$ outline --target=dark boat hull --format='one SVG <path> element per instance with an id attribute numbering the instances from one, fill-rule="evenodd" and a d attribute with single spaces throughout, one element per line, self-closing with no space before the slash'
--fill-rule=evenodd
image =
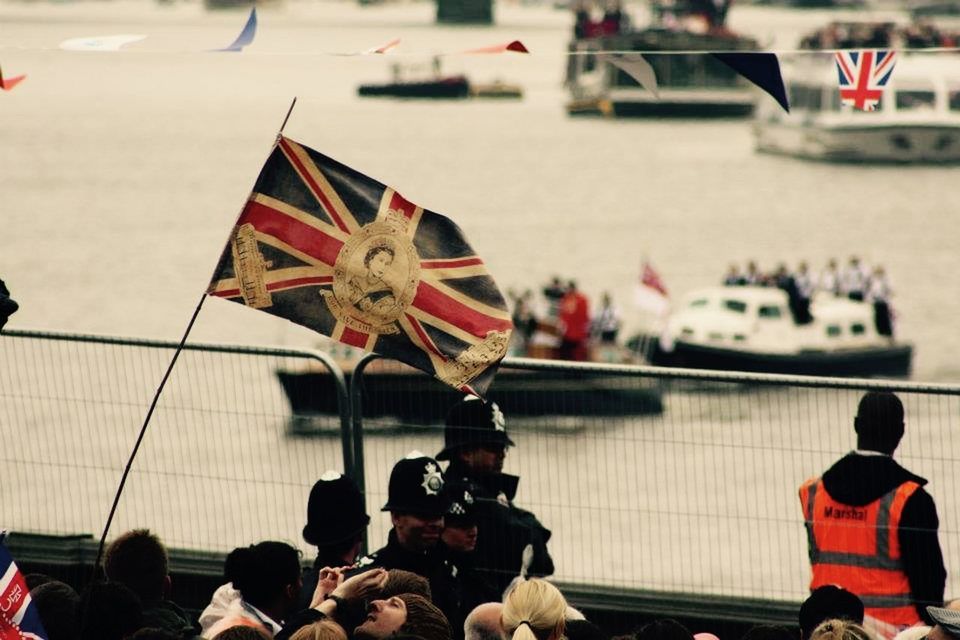
<path id="1" fill-rule="evenodd" d="M 903 378 L 910 375 L 912 355 L 912 345 L 892 345 L 888 347 L 837 351 L 812 351 L 789 355 L 754 353 L 702 346 L 677 341 L 673 350 L 668 352 L 656 347 L 650 357 L 652 364 L 663 366 L 721 370 L 843 377 L 880 377 Z"/>
<path id="2" fill-rule="evenodd" d="M 460 99 L 469 97 L 470 89 L 469 81 L 463 76 L 454 76 L 419 82 L 399 82 L 380 84 L 371 84 L 361 85 L 358 89 L 358 95 L 368 97 L 387 97 L 425 99 Z"/>
<path id="3" fill-rule="evenodd" d="M 663 408 L 659 386 L 646 378 L 620 378 L 572 373 L 500 371 L 487 395 L 497 402 L 507 416 L 568 416 L 587 417 L 660 414 Z M 400 372 L 394 373 L 366 373 L 363 380 L 363 416 L 372 418 L 391 417 L 405 424 L 420 425 L 442 424 L 447 411 L 463 394 L 427 376 Z M 280 370 L 277 374 L 295 417 L 337 415 L 337 399 L 332 378 L 329 374 L 316 372 L 293 372 Z"/>

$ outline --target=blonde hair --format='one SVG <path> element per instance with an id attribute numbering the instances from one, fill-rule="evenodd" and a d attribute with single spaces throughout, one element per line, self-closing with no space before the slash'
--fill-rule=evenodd
<path id="1" fill-rule="evenodd" d="M 810 635 L 810 640 L 877 640 L 874 636 L 861 625 L 851 621 L 839 619 L 828 619 L 817 626 Z"/>
<path id="2" fill-rule="evenodd" d="M 506 635 L 514 640 L 547 640 L 552 637 L 561 638 L 565 629 L 565 614 L 568 605 L 564 597 L 555 586 L 541 579 L 533 578 L 516 585 L 506 596 L 501 613 L 501 623 Z"/>
<path id="3" fill-rule="evenodd" d="M 347 636 L 343 628 L 338 624 L 328 619 L 324 619 L 301 628 L 294 633 L 289 640 L 347 640 Z"/>

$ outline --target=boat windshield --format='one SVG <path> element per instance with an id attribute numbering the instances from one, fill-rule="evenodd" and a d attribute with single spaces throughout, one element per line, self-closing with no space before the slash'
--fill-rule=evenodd
<path id="1" fill-rule="evenodd" d="M 900 90 L 896 92 L 896 106 L 898 110 L 927 109 L 932 109 L 935 105 L 936 98 L 933 90 Z"/>
<path id="2" fill-rule="evenodd" d="M 791 108 L 802 109 L 813 111 L 820 111 L 822 107 L 822 88 L 818 86 L 812 86 L 797 84 L 790 87 L 789 96 L 789 103 Z"/>
<path id="3" fill-rule="evenodd" d="M 746 303 L 740 300 L 730 299 L 725 299 L 722 304 L 724 309 L 730 310 L 739 313 L 745 313 L 747 307 Z"/>

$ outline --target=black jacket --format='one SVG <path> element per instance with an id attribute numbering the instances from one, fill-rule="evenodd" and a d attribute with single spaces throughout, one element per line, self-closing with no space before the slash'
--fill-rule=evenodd
<path id="1" fill-rule="evenodd" d="M 925 611 L 926 605 L 943 606 L 946 572 L 937 533 L 939 522 L 933 498 L 922 488 L 928 481 L 908 471 L 887 455 L 864 455 L 852 452 L 833 464 L 822 476 L 823 486 L 832 498 L 844 504 L 855 506 L 863 506 L 876 500 L 909 480 L 922 485 L 906 502 L 902 512 L 898 534 L 901 558 L 918 614 L 928 624 L 934 624 Z"/>
<path id="2" fill-rule="evenodd" d="M 534 514 L 519 508 L 513 504 L 520 477 L 507 474 L 474 474 L 464 465 L 454 458 L 445 473 L 448 482 L 459 482 L 472 485 L 475 500 L 474 510 L 478 523 L 478 538 L 473 560 L 475 570 L 501 594 L 513 578 L 520 574 L 523 550 L 529 545 L 533 551 L 533 560 L 528 572 L 529 576 L 546 576 L 554 574 L 554 566 L 546 545 L 552 534 L 538 520 Z"/>

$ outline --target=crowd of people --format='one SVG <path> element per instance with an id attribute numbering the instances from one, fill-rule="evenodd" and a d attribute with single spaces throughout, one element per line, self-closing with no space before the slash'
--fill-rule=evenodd
<path id="1" fill-rule="evenodd" d="M 322 474 L 310 491 L 302 537 L 316 549 L 316 560 L 305 569 L 298 550 L 286 542 L 268 540 L 233 550 L 225 559 L 223 582 L 196 620 L 172 601 L 168 553 L 158 536 L 145 529 L 130 530 L 116 537 L 105 550 L 102 581 L 91 583 L 80 596 L 70 585 L 33 573 L 25 579 L 50 640 L 437 640 L 720 640 L 710 633 L 694 633 L 673 619 L 654 620 L 631 634 L 614 637 L 568 604 L 560 590 L 545 578 L 555 571 L 547 545 L 552 535 L 534 515 L 513 503 L 520 478 L 502 472 L 507 449 L 513 445 L 503 413 L 495 403 L 468 396 L 451 408 L 446 420 L 443 448 L 433 457 L 414 451 L 393 465 L 385 510 L 393 523 L 385 547 L 361 557 L 361 542 L 370 520 L 362 494 L 351 479 L 333 470 Z M 858 446 L 822 474 L 803 483 L 798 493 L 808 534 L 812 592 L 797 613 L 801 640 L 960 640 L 960 608 L 942 607 L 946 575 L 938 539 L 936 509 L 923 480 L 892 460 L 904 432 L 904 407 L 893 393 L 872 391 L 861 397 L 854 422 Z M 796 634 L 783 627 L 761 626 L 749 630 L 742 640 L 797 640 Z"/>
<path id="2" fill-rule="evenodd" d="M 513 351 L 516 355 L 582 361 L 591 360 L 591 345 L 616 345 L 622 322 L 620 311 L 614 304 L 611 295 L 606 292 L 602 294 L 600 305 L 592 313 L 589 299 L 578 287 L 574 279 L 564 283 L 556 276 L 541 289 L 542 298 L 538 301 L 530 289 L 519 294 L 513 290 L 507 291 L 515 330 L 513 337 Z"/>
<path id="3" fill-rule="evenodd" d="M 787 293 L 791 312 L 796 323 L 802 325 L 812 321 L 811 304 L 814 294 L 820 292 L 826 295 L 861 302 L 867 302 L 873 305 L 875 323 L 878 334 L 893 337 L 893 318 L 890 302 L 892 290 L 884 268 L 878 264 L 870 271 L 862 264 L 858 256 L 850 257 L 845 267 L 841 269 L 836 259 L 830 259 L 824 269 L 817 275 L 812 274 L 806 261 L 800 262 L 796 271 L 791 272 L 783 262 L 772 272 L 762 272 L 754 261 L 749 261 L 743 270 L 736 264 L 731 264 L 723 280 L 724 286 L 764 286 L 781 288 Z"/>
<path id="4" fill-rule="evenodd" d="M 851 49 L 868 48 L 889 49 L 948 47 L 955 47 L 959 34 L 942 29 L 927 21 L 919 20 L 905 25 L 899 25 L 892 22 L 833 22 L 823 28 L 806 35 L 801 40 L 801 49 Z"/>

